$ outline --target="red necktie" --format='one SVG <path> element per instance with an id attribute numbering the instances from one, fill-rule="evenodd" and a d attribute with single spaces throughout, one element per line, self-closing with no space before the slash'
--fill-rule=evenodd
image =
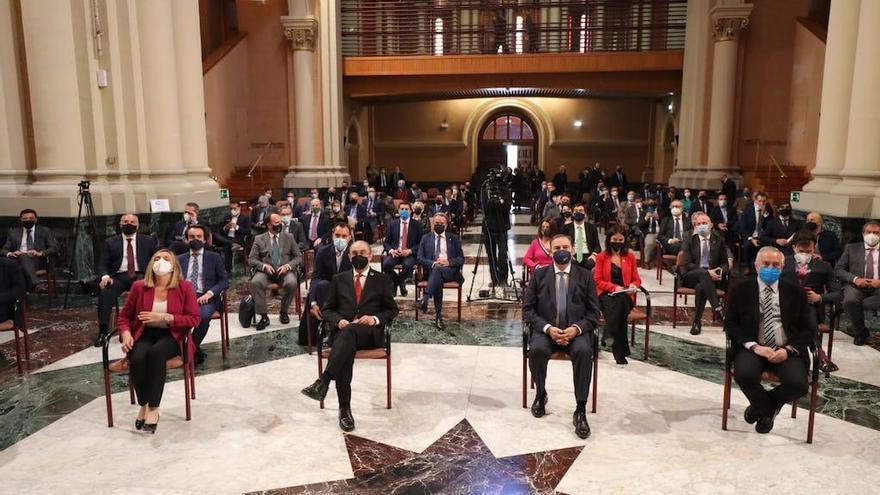
<path id="1" fill-rule="evenodd" d="M 362 292 L 361 279 L 363 276 L 361 273 L 356 274 L 354 286 L 355 292 L 355 298 L 356 304 L 359 304 Z"/>
<path id="2" fill-rule="evenodd" d="M 132 244 L 132 239 L 126 239 L 127 243 L 127 250 L 126 254 L 127 258 L 127 274 L 129 278 L 134 278 L 136 274 L 135 260 L 133 247 Z"/>
<path id="3" fill-rule="evenodd" d="M 408 230 L 408 222 L 403 222 L 402 232 L 401 236 L 400 245 L 400 250 L 404 250 L 407 248 Z"/>

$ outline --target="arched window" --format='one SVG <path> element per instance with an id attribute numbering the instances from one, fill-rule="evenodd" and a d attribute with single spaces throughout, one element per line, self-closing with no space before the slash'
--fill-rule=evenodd
<path id="1" fill-rule="evenodd" d="M 511 141 L 534 140 L 534 133 L 531 126 L 519 116 L 509 114 L 498 116 L 487 124 L 482 134 L 482 139 L 490 141 Z"/>

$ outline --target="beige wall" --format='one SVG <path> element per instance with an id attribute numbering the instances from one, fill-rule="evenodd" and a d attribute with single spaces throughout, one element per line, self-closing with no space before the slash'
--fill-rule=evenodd
<path id="1" fill-rule="evenodd" d="M 740 83 L 738 87 L 737 110 L 737 122 L 735 129 L 733 152 L 733 163 L 745 168 L 754 165 L 755 146 L 746 141 L 757 139 L 772 142 L 785 143 L 788 137 L 788 121 L 794 45 L 796 17 L 807 15 L 809 0 L 754 0 L 749 26 L 745 32 L 741 60 Z M 769 148 L 780 161 L 784 155 L 784 143 Z M 821 79 L 821 70 L 815 74 Z"/>
<path id="2" fill-rule="evenodd" d="M 248 40 L 244 39 L 204 75 L 204 85 L 208 152 L 209 162 L 214 174 L 222 184 L 225 184 L 234 167 L 246 164 L 247 150 L 249 145 L 248 126 L 249 122 L 248 115 L 249 88 L 248 83 Z"/>
<path id="3" fill-rule="evenodd" d="M 622 165 L 629 176 L 637 180 L 650 160 L 651 101 L 645 100 L 575 99 L 551 98 L 525 98 L 517 101 L 536 112 L 539 147 L 543 148 L 545 171 L 555 171 L 561 163 L 568 165 L 570 172 L 577 172 L 597 161 L 610 170 L 616 164 Z M 421 181 L 463 180 L 469 178 L 475 164 L 470 137 L 485 123 L 485 119 L 474 120 L 481 110 L 494 102 L 490 99 L 459 99 L 453 100 L 380 104 L 373 107 L 375 136 L 373 141 L 376 165 L 390 167 L 398 165 L 407 176 Z M 573 126 L 574 119 L 581 119 L 584 125 L 578 129 Z M 441 124 L 445 119 L 450 126 L 442 130 Z"/>
<path id="4" fill-rule="evenodd" d="M 825 43 L 808 29 L 798 23 L 795 28 L 794 51 L 791 84 L 791 95 L 789 105 L 789 117 L 788 140 L 786 159 L 799 166 L 803 166 L 810 170 L 815 167 L 818 138 L 820 104 L 822 88 L 822 78 L 825 55 Z"/>

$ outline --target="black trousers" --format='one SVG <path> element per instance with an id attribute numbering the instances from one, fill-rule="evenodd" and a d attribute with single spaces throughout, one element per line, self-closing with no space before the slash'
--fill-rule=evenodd
<path id="1" fill-rule="evenodd" d="M 741 349 L 734 358 L 734 377 L 736 382 L 758 414 L 764 416 L 772 414 L 785 404 L 806 395 L 808 391 L 807 368 L 805 361 L 801 358 L 793 356 L 778 364 L 774 364 L 746 349 Z M 770 391 L 766 390 L 761 383 L 761 375 L 763 371 L 773 371 L 779 378 L 781 383 Z"/>
<path id="2" fill-rule="evenodd" d="M 706 269 L 699 268 L 686 272 L 682 277 L 683 286 L 695 290 L 695 313 L 694 322 L 698 322 L 702 317 L 707 300 L 713 308 L 717 307 L 719 303 L 717 296 L 715 283 Z"/>
<path id="3" fill-rule="evenodd" d="M 675 244 L 671 244 L 667 243 L 663 245 L 663 253 L 666 255 L 677 255 L 681 248 L 682 243 L 679 242 Z"/>
<path id="4" fill-rule="evenodd" d="M 565 351 L 569 354 L 572 364 L 574 386 L 576 401 L 586 403 L 589 392 L 592 370 L 592 362 L 593 354 L 591 333 L 587 332 L 575 338 L 566 346 L 558 346 L 548 335 L 537 329 L 532 331 L 530 340 L 529 359 L 529 367 L 536 386 L 536 391 L 539 396 L 545 393 L 545 386 L 548 362 L 552 353 L 558 351 Z"/>
<path id="5" fill-rule="evenodd" d="M 351 385 L 355 355 L 358 350 L 375 349 L 384 345 L 384 329 L 380 326 L 370 326 L 358 324 L 352 324 L 341 330 L 335 330 L 332 346 L 325 371 L 327 377 L 336 381 L 336 388 L 340 407 L 350 407 L 351 395 Z"/>
<path id="6" fill-rule="evenodd" d="M 179 345 L 174 339 L 169 329 L 146 327 L 128 355 L 131 379 L 135 389 L 139 406 L 148 405 L 155 408 L 160 405 L 166 379 L 166 361 L 175 356 L 179 355 Z"/>
<path id="7" fill-rule="evenodd" d="M 133 278 L 129 278 L 126 273 L 116 273 L 111 275 L 113 283 L 103 289 L 99 289 L 97 309 L 99 326 L 102 332 L 107 330 L 111 312 L 115 306 L 118 298 L 122 293 L 128 291 L 134 282 L 143 278 L 143 274 L 139 272 Z"/>
<path id="8" fill-rule="evenodd" d="M 495 232 L 484 231 L 486 249 L 488 255 L 491 279 L 494 284 L 506 284 L 508 277 L 507 233 L 503 232 L 499 233 Z"/>
<path id="9" fill-rule="evenodd" d="M 618 294 L 613 296 L 607 293 L 603 293 L 599 298 L 599 303 L 605 319 L 605 325 L 603 329 L 602 339 L 604 340 L 609 336 L 613 338 L 612 351 L 616 360 L 620 360 L 631 354 L 629 344 L 627 337 L 627 318 L 629 313 L 632 308 L 632 301 L 628 294 Z"/>
<path id="10" fill-rule="evenodd" d="M 403 286 L 406 280 L 411 277 L 417 262 L 415 252 L 409 256 L 401 256 L 396 258 L 387 254 L 382 261 L 382 272 L 388 275 L 392 280 L 396 286 Z M 402 269 L 399 275 L 394 268 L 401 265 Z"/>

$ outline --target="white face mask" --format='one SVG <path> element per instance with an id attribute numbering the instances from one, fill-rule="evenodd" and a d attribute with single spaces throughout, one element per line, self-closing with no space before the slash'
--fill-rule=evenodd
<path id="1" fill-rule="evenodd" d="M 153 273 L 158 276 L 163 276 L 172 272 L 173 266 L 170 262 L 161 258 L 154 261 L 152 267 Z"/>
<path id="2" fill-rule="evenodd" d="M 722 199 L 718 201 L 719 206 L 723 208 L 724 207 L 726 206 L 727 202 L 727 201 Z"/>
<path id="3" fill-rule="evenodd" d="M 877 246 L 878 243 L 880 243 L 880 235 L 873 233 L 868 233 L 863 236 L 864 241 L 868 246 L 873 247 Z"/>
<path id="4" fill-rule="evenodd" d="M 673 216 L 680 216 L 682 212 L 682 209 L 678 207 L 674 207 L 670 209 Z"/>
<path id="5" fill-rule="evenodd" d="M 794 254 L 795 259 L 798 264 L 805 264 L 809 263 L 812 259 L 812 255 L 808 253 L 803 253 L 799 252 Z"/>

